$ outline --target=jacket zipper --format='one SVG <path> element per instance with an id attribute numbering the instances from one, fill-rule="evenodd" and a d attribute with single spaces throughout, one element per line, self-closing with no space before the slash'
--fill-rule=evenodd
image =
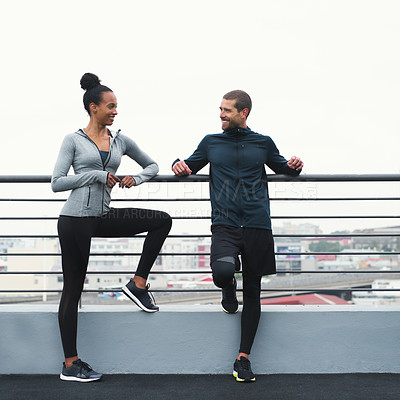
<path id="1" fill-rule="evenodd" d="M 89 190 L 87 204 L 87 208 L 89 206 L 91 193 L 91 187 L 90 184 L 88 188 Z"/>
<path id="2" fill-rule="evenodd" d="M 105 171 L 105 167 L 106 165 L 103 161 L 101 157 L 99 149 L 95 142 L 84 132 L 83 132 L 88 140 L 94 144 L 98 151 L 99 156 L 103 166 L 103 171 Z M 103 188 L 102 193 L 102 200 L 101 211 L 101 215 L 103 215 L 104 203 L 104 192 L 105 188 Z M 111 142 L 110 144 L 110 148 L 108 156 L 106 160 L 106 162 L 110 159 L 111 155 Z M 90 185 L 89 187 L 89 193 L 88 204 L 89 206 L 90 192 Z"/>
<path id="3" fill-rule="evenodd" d="M 236 139 L 236 143 L 237 161 L 237 171 L 238 189 L 238 195 L 239 213 L 239 217 L 240 227 L 243 227 L 243 213 L 242 209 L 241 192 L 241 183 L 239 171 L 240 171 L 239 158 L 240 160 L 239 150 L 239 146 L 238 139 Z"/>
<path id="4" fill-rule="evenodd" d="M 103 171 L 106 171 L 105 166 L 106 168 L 106 165 L 110 159 L 111 157 L 111 144 L 110 142 L 110 147 L 108 156 L 106 160 L 103 164 Z M 105 186 L 102 191 L 102 206 L 101 215 L 103 215 L 104 202 L 104 198 Z M 108 173 L 107 176 L 108 178 Z"/>

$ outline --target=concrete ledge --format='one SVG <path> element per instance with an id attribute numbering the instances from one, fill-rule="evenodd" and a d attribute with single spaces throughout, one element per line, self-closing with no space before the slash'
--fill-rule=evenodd
<path id="1" fill-rule="evenodd" d="M 240 338 L 240 314 L 228 315 L 222 312 L 219 306 L 162 306 L 160 313 L 148 314 L 140 311 L 134 306 L 84 306 L 79 313 L 78 349 L 80 357 L 103 373 L 127 373 L 186 374 L 231 373 L 234 358 L 237 354 Z M 263 306 L 261 319 L 251 358 L 254 371 L 259 374 L 276 373 L 368 373 L 372 372 L 391 373 L 400 373 L 397 350 L 400 339 L 399 306 L 328 306 Z M 2 359 L 0 366 L 0 374 L 19 373 L 51 374 L 59 373 L 63 357 L 58 328 L 57 305 L 0 305 L 0 352 Z"/>

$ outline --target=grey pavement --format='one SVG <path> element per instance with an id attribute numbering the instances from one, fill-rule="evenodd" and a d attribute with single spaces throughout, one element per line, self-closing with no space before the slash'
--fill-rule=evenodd
<path id="1" fill-rule="evenodd" d="M 257 381 L 253 383 L 239 383 L 230 375 L 139 375 L 125 374 L 105 375 L 101 382 L 83 383 L 61 381 L 57 375 L 0 375 L 0 400 L 38 399 L 42 400 L 85 399 L 127 399 L 154 400 L 163 399 L 184 400 L 243 399 L 247 400 L 258 399 L 288 400 L 295 399 L 320 400 L 372 400 L 376 399 L 383 400 L 400 399 L 400 374 L 374 374 L 295 374 L 257 375 Z"/>

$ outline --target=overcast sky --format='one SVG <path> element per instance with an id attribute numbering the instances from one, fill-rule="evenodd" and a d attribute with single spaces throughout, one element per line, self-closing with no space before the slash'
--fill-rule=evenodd
<path id="1" fill-rule="evenodd" d="M 114 125 L 132 138 L 160 164 L 160 173 L 170 173 L 170 162 L 177 157 L 188 157 L 205 134 L 220 132 L 219 107 L 223 93 L 238 88 L 248 91 L 253 100 L 253 110 L 247 123 L 254 131 L 271 136 L 284 156 L 298 155 L 304 160 L 306 173 L 400 173 L 400 123 L 400 3 L 396 0 L 279 0 L 215 1 L 162 0 L 146 1 L 124 0 L 105 1 L 1 0 L 0 31 L 2 39 L 1 64 L 2 89 L 1 103 L 3 150 L 0 159 L 1 174 L 51 174 L 62 138 L 69 133 L 86 126 L 88 119 L 82 105 L 83 92 L 78 82 L 84 72 L 94 72 L 117 94 L 119 113 Z M 121 172 L 128 172 L 137 166 L 124 163 Z"/>
<path id="2" fill-rule="evenodd" d="M 155 0 L 151 1 L 119 0 L 109 1 L 1 0 L 0 24 L 2 93 L 0 97 L 2 148 L 0 160 L 0 174 L 51 174 L 63 136 L 87 125 L 88 118 L 82 104 L 83 92 L 78 84 L 83 73 L 92 71 L 117 94 L 119 114 L 113 126 L 134 139 L 140 147 L 158 162 L 161 174 L 169 174 L 172 160 L 189 156 L 205 134 L 220 132 L 219 107 L 223 94 L 234 89 L 246 90 L 253 99 L 253 109 L 247 123 L 254 131 L 271 136 L 284 156 L 300 155 L 305 164 L 304 172 L 312 174 L 335 173 L 400 173 L 400 51 L 400 2 L 396 0 L 272 0 L 223 1 Z M 124 160 L 118 174 L 135 173 L 139 166 Z"/>

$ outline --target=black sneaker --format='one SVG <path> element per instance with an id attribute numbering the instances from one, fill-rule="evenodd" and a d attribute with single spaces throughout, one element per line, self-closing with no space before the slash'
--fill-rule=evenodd
<path id="1" fill-rule="evenodd" d="M 231 284 L 227 287 L 222 289 L 222 299 L 221 303 L 223 311 L 227 313 L 232 314 L 237 313 L 239 305 L 236 295 L 236 291 L 237 283 L 236 279 L 234 277 L 234 283 Z"/>
<path id="2" fill-rule="evenodd" d="M 102 378 L 102 374 L 94 371 L 87 363 L 82 361 L 79 359 L 74 361 L 72 366 L 67 369 L 64 362 L 62 372 L 60 375 L 61 380 L 71 381 L 86 382 L 90 382 L 99 380 Z"/>
<path id="3" fill-rule="evenodd" d="M 233 376 L 235 377 L 238 382 L 254 382 L 256 379 L 254 374 L 251 369 L 250 361 L 246 358 L 242 356 L 241 356 L 239 360 L 237 359 L 235 360 L 234 365 Z"/>
<path id="4" fill-rule="evenodd" d="M 129 298 L 138 306 L 144 311 L 151 313 L 159 311 L 159 307 L 154 304 L 154 299 L 149 291 L 150 284 L 147 284 L 146 289 L 141 289 L 136 286 L 133 280 L 130 280 L 122 289 L 123 293 Z"/>

